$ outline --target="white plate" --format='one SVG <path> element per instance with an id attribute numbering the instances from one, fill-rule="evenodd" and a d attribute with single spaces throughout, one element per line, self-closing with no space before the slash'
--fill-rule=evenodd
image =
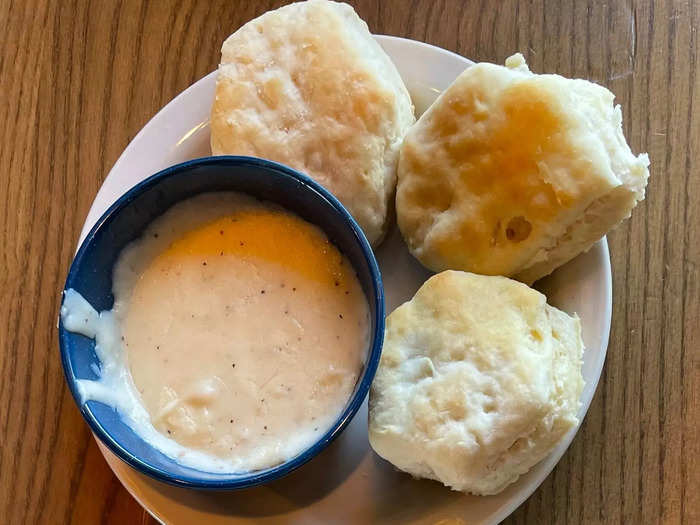
<path id="1" fill-rule="evenodd" d="M 395 470 L 371 451 L 367 438 L 366 402 L 351 424 L 335 443 L 315 459 L 287 477 L 262 487 L 229 493 L 208 493 L 167 486 L 137 473 L 101 446 L 102 452 L 115 474 L 129 491 L 150 513 L 163 522 L 211 524 L 228 523 L 433 523 L 445 519 L 454 519 L 458 523 L 497 523 L 506 517 L 536 489 L 556 464 L 576 433 L 573 429 L 550 455 L 500 495 L 488 497 L 467 496 L 450 490 L 435 482 L 416 480 Z M 210 154 L 208 118 L 215 85 L 215 73 L 211 73 L 185 90 L 158 113 L 131 142 L 108 175 L 91 208 L 81 235 L 81 240 L 99 217 L 122 193 L 144 178 L 172 164 Z M 558 270 L 541 284 L 551 303 L 581 317 L 585 345 L 583 375 L 586 382 L 578 418 L 583 419 L 596 387 L 604 362 L 609 333 L 611 310 L 611 275 L 607 244 L 604 238 L 588 252 Z M 396 64 L 420 112 L 469 65 L 470 61 L 451 52 L 422 43 L 394 37 L 378 36 L 378 40 Z M 395 227 L 377 252 L 385 284 L 388 312 L 410 298 L 429 274 L 408 253 Z"/>

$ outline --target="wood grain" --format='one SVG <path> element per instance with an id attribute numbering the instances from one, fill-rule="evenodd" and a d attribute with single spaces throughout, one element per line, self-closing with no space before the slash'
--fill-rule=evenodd
<path id="1" fill-rule="evenodd" d="M 698 425 L 700 314 L 700 77 L 697 72 L 700 7 L 693 1 L 601 2 L 579 0 L 506 2 L 428 0 L 352 1 L 373 32 L 410 37 L 446 48 L 478 61 L 501 61 L 515 50 L 523 51 L 534 70 L 592 79 L 614 90 L 623 109 L 625 130 L 634 151 L 648 151 L 653 162 L 647 199 L 622 226 L 609 235 L 614 277 L 614 314 L 606 367 L 591 408 L 572 446 L 540 489 L 507 520 L 512 523 L 700 523 Z M 280 3 L 255 1 L 39 0 L 0 0 L 0 351 L 0 523 L 152 523 L 151 519 L 116 481 L 98 451 L 65 386 L 58 354 L 56 323 L 60 290 L 85 216 L 99 186 L 123 148 L 156 111 L 187 86 L 216 67 L 221 41 L 242 23 Z"/>

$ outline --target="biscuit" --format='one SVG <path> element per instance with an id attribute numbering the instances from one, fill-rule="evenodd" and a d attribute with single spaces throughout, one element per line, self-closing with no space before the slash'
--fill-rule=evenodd
<path id="1" fill-rule="evenodd" d="M 405 133 L 415 120 L 411 99 L 395 66 L 370 33 L 366 25 L 349 5 L 323 0 L 308 0 L 268 12 L 244 25 L 224 42 L 211 115 L 211 148 L 214 155 L 230 154 L 254 156 L 274 160 L 306 173 L 334 193 L 353 215 L 373 245 L 378 244 L 386 231 L 389 202 L 394 196 L 398 152 Z"/>
<path id="2" fill-rule="evenodd" d="M 387 319 L 384 347 L 379 367 L 371 388 L 369 403 L 369 441 L 376 453 L 400 469 L 417 477 L 437 480 L 454 489 L 479 495 L 497 494 L 545 457 L 567 432 L 578 424 L 577 416 L 583 384 L 581 371 L 583 346 L 579 319 L 548 305 L 545 296 L 522 283 L 501 276 L 484 276 L 458 271 L 445 271 L 429 279 L 410 301 L 397 308 Z"/>
<path id="3" fill-rule="evenodd" d="M 456 269 L 491 275 L 509 276 L 530 284 L 590 248 L 593 243 L 630 214 L 635 205 L 644 198 L 649 162 L 647 154 L 634 155 L 623 137 L 621 107 L 613 105 L 614 95 L 606 88 L 584 80 L 563 78 L 557 75 L 537 75 L 530 72 L 521 54 L 510 57 L 504 67 L 484 62 L 465 70 L 408 132 L 400 153 L 396 202 L 398 224 L 411 253 L 431 270 Z"/>

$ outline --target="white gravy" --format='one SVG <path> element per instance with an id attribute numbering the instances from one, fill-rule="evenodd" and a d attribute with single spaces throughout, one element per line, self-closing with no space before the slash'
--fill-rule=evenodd
<path id="1" fill-rule="evenodd" d="M 369 334 L 369 315 L 366 299 L 351 264 L 317 227 L 276 206 L 233 193 L 204 194 L 178 204 L 152 223 L 141 238 L 125 248 L 114 269 L 114 309 L 98 314 L 76 291 L 67 290 L 61 313 L 65 328 L 96 338 L 98 356 L 102 363 L 99 380 L 78 382 L 83 402 L 92 399 L 115 406 L 139 435 L 181 463 L 203 470 L 241 472 L 274 466 L 300 453 L 330 428 L 347 403 L 363 367 Z"/>

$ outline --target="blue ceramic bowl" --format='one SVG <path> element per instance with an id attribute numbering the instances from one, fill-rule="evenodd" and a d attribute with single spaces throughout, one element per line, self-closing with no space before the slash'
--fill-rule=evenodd
<path id="1" fill-rule="evenodd" d="M 76 379 L 96 379 L 100 363 L 94 349 L 94 339 L 67 331 L 59 321 L 59 336 L 61 355 L 67 382 L 83 416 L 95 434 L 113 453 L 140 472 L 167 483 L 193 488 L 222 489 L 244 488 L 274 480 L 292 471 L 314 457 L 345 429 L 365 399 L 379 362 L 384 332 L 384 302 L 382 280 L 375 257 L 361 229 L 337 199 L 309 177 L 277 163 L 250 157 L 221 156 L 193 160 L 167 168 L 138 184 L 117 200 L 95 224 L 80 247 L 70 268 L 65 287 L 77 290 L 99 311 L 111 309 L 113 304 L 112 285 L 112 269 L 122 249 L 141 234 L 148 224 L 177 202 L 203 192 L 237 191 L 279 204 L 322 229 L 333 243 L 346 255 L 355 268 L 369 304 L 371 324 L 371 334 L 366 365 L 346 406 L 331 428 L 311 447 L 282 464 L 268 469 L 240 474 L 227 474 L 206 472 L 184 466 L 163 454 L 144 441 L 127 426 L 114 409 L 99 402 L 89 401 L 83 404 L 76 388 Z"/>

